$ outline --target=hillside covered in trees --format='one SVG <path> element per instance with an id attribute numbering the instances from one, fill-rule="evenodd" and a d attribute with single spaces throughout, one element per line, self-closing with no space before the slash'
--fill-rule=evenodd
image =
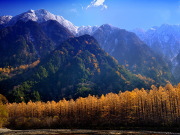
<path id="1" fill-rule="evenodd" d="M 18 129 L 39 128 L 102 128 L 100 127 L 107 128 L 134 127 L 180 127 L 180 107 L 180 84 L 176 86 L 172 86 L 171 84 L 168 84 L 164 87 L 158 87 L 152 86 L 150 90 L 140 89 L 134 89 L 133 91 L 119 92 L 118 94 L 110 93 L 103 95 L 99 97 L 89 95 L 88 97 L 68 100 L 64 99 L 57 102 L 53 101 L 43 102 L 40 101 L 36 102 L 29 101 L 28 103 L 23 102 L 21 103 L 12 103 L 4 104 L 3 106 L 8 114 L 8 117 L 4 116 L 8 121 L 8 123 L 3 122 L 5 126 Z"/>
<path id="2" fill-rule="evenodd" d="M 64 42 L 46 57 L 29 65 L 24 65 L 24 70 L 19 67 L 17 71 L 18 72 L 22 70 L 22 72 L 7 79 L 0 81 L 0 93 L 6 96 L 10 102 L 19 102 L 24 101 L 26 102 L 30 100 L 35 101 L 41 100 L 44 101 L 54 100 L 57 101 L 63 98 L 75 98 L 88 96 L 88 94 L 98 95 L 105 94 L 111 92 L 117 93 L 121 90 L 123 91 L 127 90 L 131 90 L 135 88 L 149 88 L 153 84 L 157 84 L 152 79 L 144 77 L 140 75 L 136 75 L 132 73 L 122 66 L 118 64 L 117 60 L 101 49 L 97 41 L 91 36 L 87 35 L 84 35 L 79 37 L 71 38 Z M 14 71 L 11 68 L 12 72 L 17 72 Z M 6 71 L 10 70 L 4 69 Z"/>

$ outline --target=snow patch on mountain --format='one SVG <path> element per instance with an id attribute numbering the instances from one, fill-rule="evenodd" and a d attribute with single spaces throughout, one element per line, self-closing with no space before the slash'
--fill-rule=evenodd
<path id="1" fill-rule="evenodd" d="M 5 16 L 0 16 L 0 25 L 4 25 L 8 23 L 12 18 L 12 16 L 7 16 L 9 15 Z"/>
<path id="2" fill-rule="evenodd" d="M 86 34 L 91 35 L 100 27 L 98 26 L 82 26 L 78 28 L 77 31 L 77 35 L 75 36 L 81 36 Z"/>

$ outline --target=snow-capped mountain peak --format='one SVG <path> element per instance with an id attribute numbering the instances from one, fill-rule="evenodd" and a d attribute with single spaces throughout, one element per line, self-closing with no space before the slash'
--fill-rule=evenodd
<path id="1" fill-rule="evenodd" d="M 12 25 L 16 23 L 17 21 L 21 20 L 26 22 L 30 20 L 33 21 L 35 21 L 39 23 L 45 22 L 49 20 L 54 20 L 58 22 L 65 27 L 69 29 L 72 33 L 76 34 L 77 33 L 77 29 L 78 27 L 74 25 L 69 21 L 65 19 L 61 16 L 59 16 L 55 15 L 44 9 L 40 9 L 36 10 L 28 10 L 28 11 L 21 14 L 13 17 L 9 22 L 8 25 Z"/>

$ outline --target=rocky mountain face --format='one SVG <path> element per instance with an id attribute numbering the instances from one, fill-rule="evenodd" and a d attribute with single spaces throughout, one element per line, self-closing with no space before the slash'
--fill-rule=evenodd
<path id="1" fill-rule="evenodd" d="M 101 26 L 92 34 L 99 43 L 103 49 L 111 55 L 116 59 L 118 60 L 119 64 L 123 65 L 132 72 L 136 74 L 140 74 L 153 79 L 154 80 L 160 83 L 165 82 L 163 83 L 167 83 L 168 80 L 173 81 L 173 77 L 168 66 L 164 60 L 150 49 L 147 45 L 138 38 L 134 33 L 126 31 L 127 30 L 120 29 L 107 24 Z"/>
<path id="2" fill-rule="evenodd" d="M 69 38 L 70 38 L 74 37 L 73 33 L 67 28 L 62 25 L 56 21 L 52 20 L 50 20 L 45 22 L 44 22 L 40 24 L 42 29 L 47 36 L 48 37 L 55 43 L 55 47 L 56 47 L 61 44 L 61 43 Z"/>

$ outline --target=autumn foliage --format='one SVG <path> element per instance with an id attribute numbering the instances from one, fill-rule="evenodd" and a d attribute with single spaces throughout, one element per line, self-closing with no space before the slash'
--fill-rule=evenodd
<path id="1" fill-rule="evenodd" d="M 88 97 L 84 98 L 81 97 L 75 100 L 72 99 L 68 101 L 64 99 L 57 102 L 53 101 L 43 102 L 33 102 L 31 101 L 27 103 L 11 103 L 7 104 L 7 108 L 9 113 L 9 119 L 10 125 L 19 128 L 76 128 L 107 127 L 111 127 L 134 126 L 157 126 L 161 127 L 165 126 L 172 127 L 176 126 L 180 126 L 180 84 L 176 86 L 172 86 L 171 84 L 168 84 L 164 87 L 158 87 L 152 86 L 151 90 L 137 89 L 132 90 L 134 91 L 119 92 L 119 94 L 110 93 L 99 97 L 89 95 Z"/>
<path id="2" fill-rule="evenodd" d="M 0 94 L 0 128 L 4 126 L 5 123 L 6 125 L 8 116 L 7 106 L 4 104 L 8 102 L 7 101 L 6 97 L 4 97 L 4 96 Z"/>
<path id="3" fill-rule="evenodd" d="M 38 61 L 34 61 L 33 63 L 24 65 L 20 65 L 19 67 L 15 67 L 15 68 L 8 66 L 5 68 L 0 68 L 0 72 L 6 73 L 10 74 L 9 73 L 18 71 L 19 70 L 24 70 L 30 68 L 32 68 L 36 66 L 40 63 L 40 60 L 36 60 Z"/>

